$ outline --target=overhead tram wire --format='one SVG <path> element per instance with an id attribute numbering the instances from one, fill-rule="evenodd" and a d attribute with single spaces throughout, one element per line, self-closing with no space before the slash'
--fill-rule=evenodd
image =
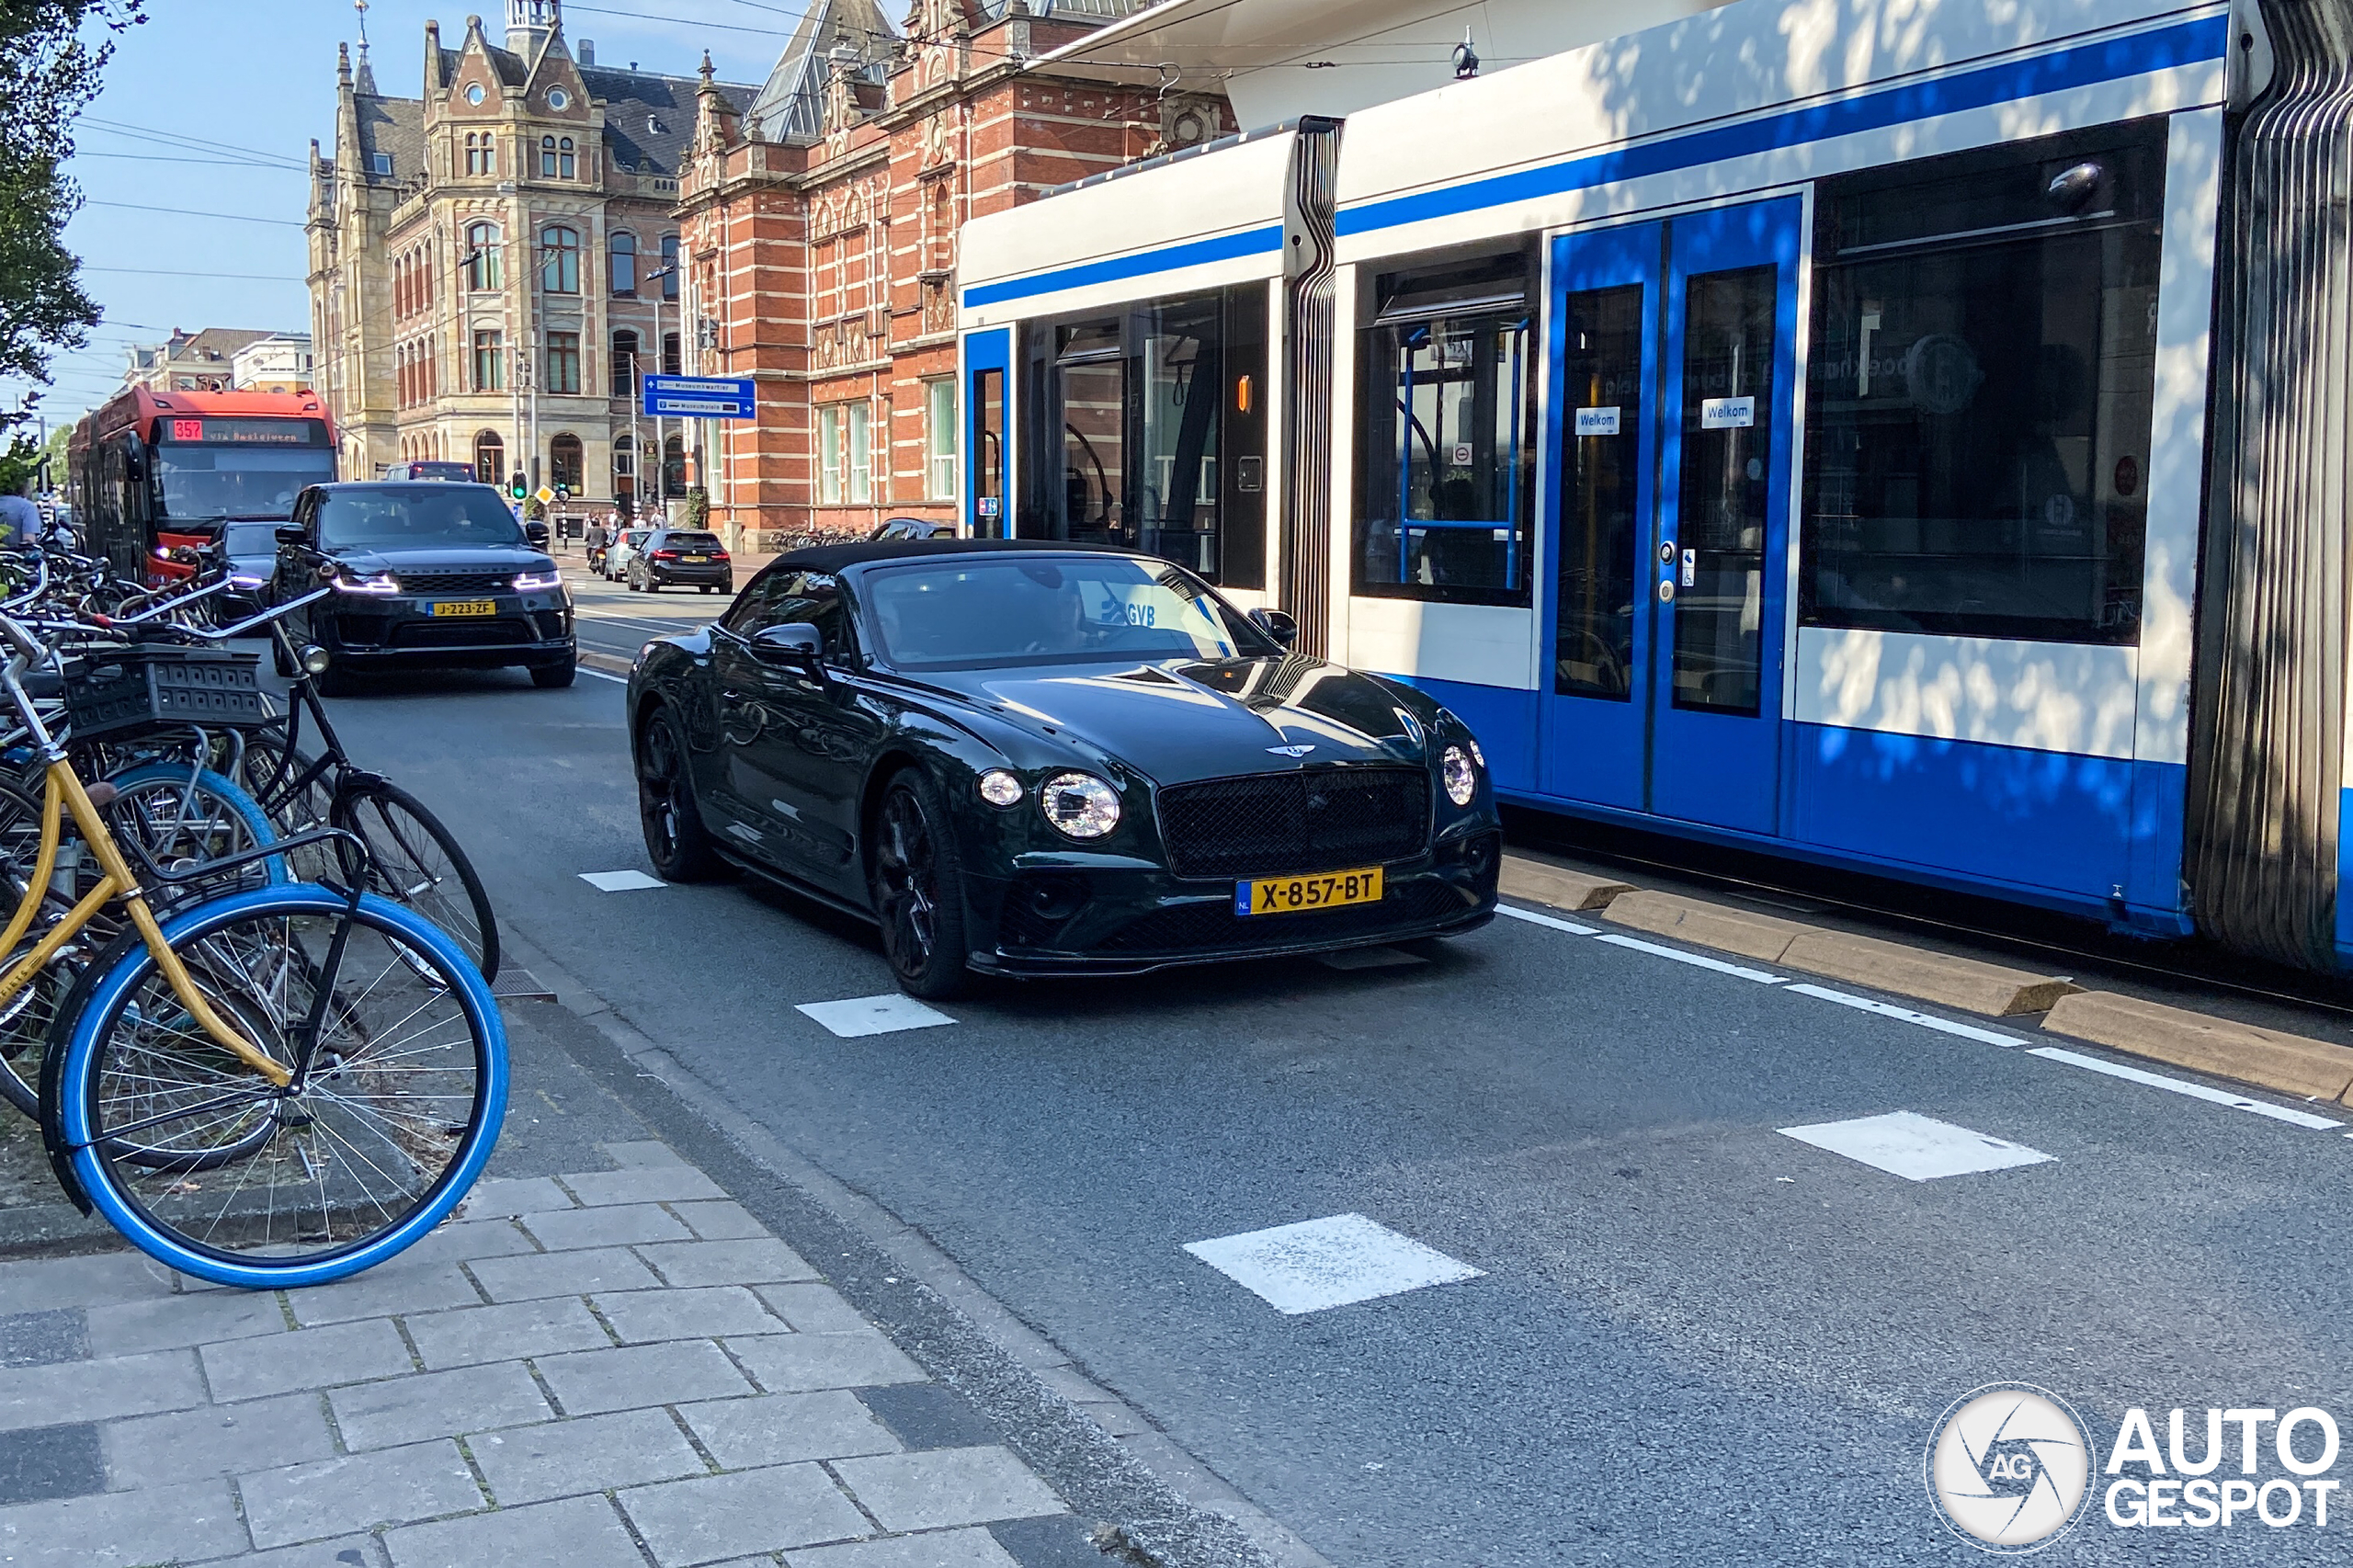
<path id="1" fill-rule="evenodd" d="M 109 120 L 85 115 L 75 121 L 76 126 L 185 150 L 238 154 L 257 165 L 308 171 L 306 161 L 283 153 L 273 153 Z"/>
<path id="2" fill-rule="evenodd" d="M 84 206 L 97 207 L 230 221 L 262 223 L 301 228 L 308 226 L 305 222 L 291 220 L 172 208 L 85 198 Z"/>

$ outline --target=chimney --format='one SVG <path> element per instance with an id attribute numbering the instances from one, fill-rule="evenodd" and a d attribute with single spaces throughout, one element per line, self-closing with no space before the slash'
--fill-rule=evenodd
<path id="1" fill-rule="evenodd" d="M 584 38 L 578 41 L 576 49 L 576 62 L 582 66 L 594 66 L 596 62 L 595 56 L 595 48 L 593 40 Z"/>

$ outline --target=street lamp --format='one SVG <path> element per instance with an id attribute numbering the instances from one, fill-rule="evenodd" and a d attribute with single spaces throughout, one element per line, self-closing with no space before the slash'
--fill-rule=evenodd
<path id="1" fill-rule="evenodd" d="M 655 417 L 657 448 L 655 497 L 657 506 L 667 502 L 666 443 L 663 417 L 657 414 Z M 661 326 L 663 290 L 653 291 L 654 349 L 658 365 L 666 374 L 666 361 L 663 358 L 664 342 Z M 678 263 L 674 261 L 647 274 L 644 281 L 648 284 L 676 277 L 680 270 Z M 641 403 L 642 401 L 643 373 L 641 368 L 639 386 Z M 683 337 L 683 303 L 681 309 L 681 325 Z"/>

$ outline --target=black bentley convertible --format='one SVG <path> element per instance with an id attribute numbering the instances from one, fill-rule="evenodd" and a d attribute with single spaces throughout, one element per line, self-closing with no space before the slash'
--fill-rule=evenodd
<path id="1" fill-rule="evenodd" d="M 1288 652 L 1296 630 L 1280 611 L 1239 612 L 1180 566 L 1125 552 L 1035 541 L 880 540 L 806 550 L 780 557 L 748 585 L 719 623 L 646 644 L 627 694 L 644 835 L 654 867 L 666 880 L 698 881 L 738 867 L 878 921 L 903 988 L 923 997 L 951 994 L 972 970 L 1015 975 L 1135 972 L 1168 965 L 1461 934 L 1493 918 L 1500 858 L 1500 825 L 1478 744 L 1461 720 L 1413 687 Z"/>

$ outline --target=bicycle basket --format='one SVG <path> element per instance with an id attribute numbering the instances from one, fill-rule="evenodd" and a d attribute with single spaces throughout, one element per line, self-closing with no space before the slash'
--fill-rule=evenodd
<path id="1" fill-rule="evenodd" d="M 270 721 L 257 680 L 258 653 L 166 644 L 147 644 L 96 653 L 66 661 L 63 671 L 63 694 L 73 738 L 80 742 L 156 727 L 199 725 L 210 728 L 254 728 Z"/>

